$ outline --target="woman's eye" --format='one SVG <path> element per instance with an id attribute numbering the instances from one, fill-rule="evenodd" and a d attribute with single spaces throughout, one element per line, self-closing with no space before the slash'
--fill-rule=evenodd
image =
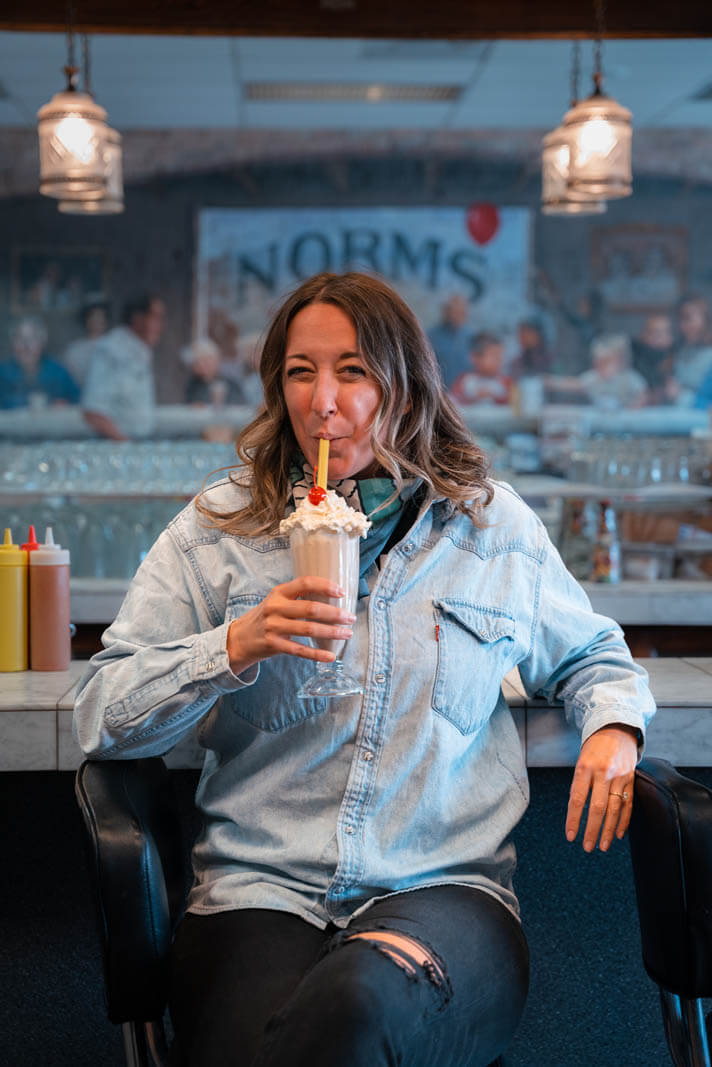
<path id="1" fill-rule="evenodd" d="M 347 365 L 342 368 L 342 372 L 354 376 L 366 377 L 366 371 L 364 367 L 357 364 L 352 365 Z"/>
<path id="2" fill-rule="evenodd" d="M 286 378 L 294 378 L 305 375 L 310 373 L 310 368 L 305 366 L 294 366 L 287 369 L 286 374 Z"/>

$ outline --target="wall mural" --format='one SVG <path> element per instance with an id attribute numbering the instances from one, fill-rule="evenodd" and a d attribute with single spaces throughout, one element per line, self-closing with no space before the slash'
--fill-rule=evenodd
<path id="1" fill-rule="evenodd" d="M 12 259 L 11 288 L 11 311 L 14 315 L 33 314 L 76 314 L 90 296 L 107 293 L 107 256 L 101 249 L 93 248 L 30 247 L 14 248 Z"/>
<path id="2" fill-rule="evenodd" d="M 619 225 L 595 228 L 592 240 L 592 274 L 594 283 L 609 310 L 628 313 L 672 310 L 685 292 L 687 273 L 687 257 L 688 235 L 685 227 L 646 225 Z"/>
<path id="3" fill-rule="evenodd" d="M 284 293 L 317 271 L 364 270 L 377 273 L 393 284 L 418 314 L 426 329 L 436 326 L 442 314 L 443 304 L 454 297 L 463 301 L 470 334 L 474 328 L 506 333 L 513 330 L 517 321 L 527 314 L 530 252 L 530 209 L 521 207 L 498 208 L 491 204 L 474 204 L 464 208 L 421 207 L 411 208 L 324 208 L 247 210 L 230 208 L 207 208 L 198 212 L 194 298 L 194 336 L 212 334 L 225 320 L 237 326 L 242 335 L 260 332 Z"/>

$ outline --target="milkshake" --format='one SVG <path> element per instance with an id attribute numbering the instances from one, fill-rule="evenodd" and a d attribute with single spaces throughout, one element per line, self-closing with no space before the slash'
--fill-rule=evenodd
<path id="1" fill-rule="evenodd" d="M 359 580 L 359 540 L 366 535 L 371 524 L 364 514 L 353 509 L 334 490 L 317 490 L 302 500 L 295 511 L 280 523 L 280 533 L 289 534 L 294 577 L 314 576 L 326 578 L 336 583 L 344 590 L 345 596 L 339 599 L 310 595 L 311 599 L 334 603 L 355 614 Z M 359 688 L 343 689 L 343 681 L 347 678 L 340 663 L 346 640 L 331 640 L 318 638 L 313 640 L 317 647 L 335 653 L 337 663 L 318 663 L 319 692 L 313 692 L 308 681 L 298 695 L 337 695 L 341 693 L 362 691 L 360 685 L 349 680 Z M 338 683 L 334 680 L 337 676 L 343 680 Z"/>

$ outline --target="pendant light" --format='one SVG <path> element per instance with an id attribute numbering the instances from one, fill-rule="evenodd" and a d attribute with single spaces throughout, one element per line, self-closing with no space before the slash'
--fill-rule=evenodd
<path id="1" fill-rule="evenodd" d="M 69 4 L 68 61 L 64 69 L 67 79 L 67 88 L 56 95 L 38 111 L 38 127 L 40 158 L 40 194 L 64 200 L 75 199 L 98 199 L 104 194 L 106 187 L 106 166 L 104 158 L 104 148 L 107 130 L 105 110 L 95 103 L 90 93 L 76 89 L 78 70 L 74 62 L 74 30 L 73 5 Z"/>
<path id="2" fill-rule="evenodd" d="M 571 153 L 567 131 L 560 125 L 544 137 L 542 144 L 542 186 L 541 207 L 542 213 L 548 215 L 581 216 L 606 212 L 606 205 L 604 201 L 579 194 L 573 196 L 568 186 Z M 580 56 L 579 41 L 574 41 L 572 52 L 571 83 L 572 108 L 576 106 L 578 91 Z"/>
<path id="3" fill-rule="evenodd" d="M 107 127 L 103 151 L 103 159 L 105 174 L 105 186 L 100 199 L 78 199 L 74 200 L 64 199 L 60 200 L 58 208 L 61 213 L 80 215 L 95 215 L 118 214 L 124 211 L 124 192 L 123 188 L 121 135 L 114 129 Z M 84 61 L 84 89 L 90 96 L 90 68 L 89 41 L 87 35 L 83 35 Z"/>
<path id="4" fill-rule="evenodd" d="M 121 136 L 115 129 L 107 128 L 104 150 L 104 160 L 106 172 L 106 184 L 104 192 L 99 199 L 69 200 L 59 200 L 58 209 L 63 214 L 90 215 L 118 214 L 124 211 L 122 168 Z"/>
<path id="5" fill-rule="evenodd" d="M 572 196 L 602 197 L 607 200 L 629 196 L 632 192 L 632 113 L 602 91 L 602 38 L 604 33 L 603 0 L 596 0 L 597 29 L 594 57 L 593 94 L 572 107 L 564 118 L 563 125 L 567 135 L 570 149 L 568 188 Z"/>

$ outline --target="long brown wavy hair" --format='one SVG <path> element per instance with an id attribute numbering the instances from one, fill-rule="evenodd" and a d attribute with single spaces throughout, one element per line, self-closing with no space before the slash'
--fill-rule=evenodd
<path id="1" fill-rule="evenodd" d="M 288 296 L 269 327 L 259 363 L 264 392 L 264 404 L 253 421 L 240 432 L 235 445 L 240 464 L 230 470 L 231 481 L 250 490 L 249 504 L 235 511 L 217 513 L 209 507 L 203 493 L 195 506 L 208 523 L 245 537 L 277 533 L 291 488 L 290 470 L 299 451 L 285 404 L 282 382 L 288 330 L 295 316 L 306 306 L 319 302 L 336 306 L 349 317 L 355 328 L 360 353 L 381 390 L 381 402 L 371 427 L 371 444 L 376 461 L 395 482 L 395 493 L 401 490 L 405 478 L 420 477 L 431 497 L 444 497 L 479 525 L 478 512 L 490 502 L 493 493 L 486 456 L 476 444 L 443 387 L 437 358 L 414 313 L 394 290 L 378 277 L 355 272 L 341 274 L 321 273 L 307 280 Z"/>

